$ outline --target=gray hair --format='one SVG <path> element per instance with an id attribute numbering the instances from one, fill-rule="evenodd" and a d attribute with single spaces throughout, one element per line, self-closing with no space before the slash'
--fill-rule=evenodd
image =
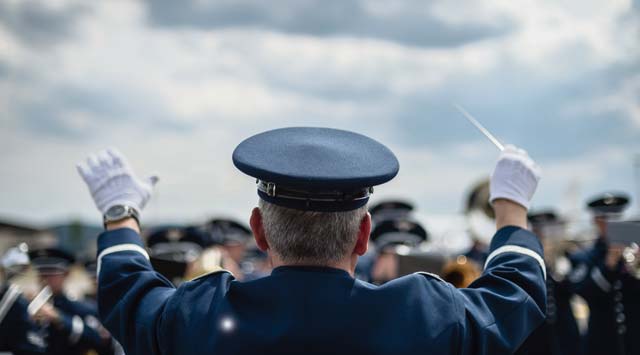
<path id="1" fill-rule="evenodd" d="M 354 248 L 361 222 L 367 211 L 366 205 L 358 209 L 344 212 L 320 212 L 296 210 L 279 206 L 260 199 L 259 203 L 264 231 L 271 250 L 276 254 L 286 263 L 308 263 L 312 265 L 326 265 L 340 260 L 349 255 Z"/>

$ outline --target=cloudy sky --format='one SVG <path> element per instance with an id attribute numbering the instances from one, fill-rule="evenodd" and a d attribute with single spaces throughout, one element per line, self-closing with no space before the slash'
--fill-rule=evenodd
<path id="1" fill-rule="evenodd" d="M 292 125 L 325 126 L 354 130 L 383 141 L 396 153 L 402 165 L 398 179 L 376 190 L 376 198 L 401 197 L 412 199 L 423 213 L 458 213 L 468 186 L 490 173 L 498 152 L 451 107 L 451 101 L 464 105 L 502 140 L 525 147 L 546 172 L 533 206 L 557 206 L 566 212 L 578 207 L 588 197 L 603 190 L 622 190 L 635 193 L 633 161 L 640 151 L 640 0 L 423 1 L 333 0 L 107 1 L 59 0 L 53 1 L 1 0 L 0 7 L 0 217 L 41 224 L 73 218 L 98 223 L 99 216 L 73 165 L 89 153 L 113 145 L 125 153 L 140 174 L 157 173 L 162 181 L 144 217 L 151 221 L 199 221 L 215 213 L 244 218 L 257 200 L 252 179 L 234 170 L 230 153 L 243 138 L 267 129 Z"/>

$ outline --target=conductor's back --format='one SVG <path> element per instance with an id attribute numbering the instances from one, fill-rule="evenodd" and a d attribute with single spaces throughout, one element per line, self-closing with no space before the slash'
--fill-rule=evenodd
<path id="1" fill-rule="evenodd" d="M 371 224 L 366 205 L 373 187 L 391 179 L 397 174 L 399 165 L 393 153 L 376 141 L 352 132 L 318 128 L 289 128 L 266 132 L 247 139 L 236 148 L 233 158 L 236 167 L 257 179 L 259 204 L 252 212 L 250 223 L 257 245 L 268 254 L 274 269 L 270 276 L 248 282 L 237 282 L 231 273 L 221 270 L 184 283 L 177 289 L 152 268 L 140 237 L 138 222 L 140 213 L 150 196 L 157 178 L 137 179 L 123 156 L 114 151 L 100 152 L 79 169 L 104 217 L 107 230 L 98 241 L 99 308 L 102 321 L 129 354 L 359 354 L 511 354 L 544 319 L 545 299 L 545 270 L 541 246 L 536 237 L 526 229 L 526 210 L 539 178 L 538 168 L 524 151 L 508 146 L 501 155 L 492 178 L 491 199 L 497 214 L 498 231 L 493 239 L 483 275 L 467 289 L 457 289 L 429 273 L 417 273 L 377 286 L 354 279 L 353 274 L 358 257 L 366 252 Z"/>

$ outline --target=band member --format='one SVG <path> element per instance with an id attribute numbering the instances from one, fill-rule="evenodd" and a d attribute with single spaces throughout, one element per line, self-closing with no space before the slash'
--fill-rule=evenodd
<path id="1" fill-rule="evenodd" d="M 156 271 L 157 271 L 173 283 L 178 286 L 185 281 L 190 265 L 194 263 L 202 253 L 203 247 L 198 243 L 192 240 L 184 240 L 185 234 L 185 228 L 162 228 L 152 231 L 147 240 L 147 245 L 149 249 L 150 259 L 151 263 Z"/>
<path id="2" fill-rule="evenodd" d="M 371 234 L 370 239 L 375 246 L 377 253 L 372 269 L 372 282 L 378 284 L 382 284 L 400 276 L 399 270 L 397 248 L 404 247 L 407 251 L 417 246 L 428 239 L 428 235 L 425 229 L 419 223 L 400 217 L 403 219 L 394 219 L 379 221 L 376 225 Z"/>
<path id="3" fill-rule="evenodd" d="M 545 252 L 545 263 L 547 267 L 547 309 L 545 322 L 532 334 L 516 354 L 580 355 L 583 351 L 582 338 L 570 303 L 575 291 L 573 283 L 566 277 L 570 268 L 570 263 L 563 254 L 562 245 L 566 238 L 565 223 L 554 210 L 542 210 L 529 214 L 528 218 L 533 231 L 542 241 Z"/>
<path id="4" fill-rule="evenodd" d="M 372 227 L 375 234 L 376 226 L 384 221 L 397 220 L 409 220 L 415 207 L 410 202 L 402 200 L 386 200 L 373 205 L 368 209 L 372 219 Z M 376 247 L 375 243 L 371 242 L 367 252 L 359 258 L 355 270 L 355 278 L 368 282 L 374 282 L 373 273 L 376 262 L 382 255 L 382 250 Z M 393 258 L 386 255 L 383 257 Z"/>
<path id="5" fill-rule="evenodd" d="M 590 311 L 588 333 L 586 339 L 586 354 L 591 355 L 600 354 L 627 355 L 640 353 L 640 345 L 636 338 L 640 331 L 640 303 L 636 300 L 640 299 L 640 281 L 635 277 L 635 273 L 628 269 L 621 257 L 625 246 L 609 242 L 607 222 L 618 219 L 629 204 L 629 197 L 623 194 L 606 193 L 591 200 L 587 205 L 593 215 L 593 220 L 599 235 L 594 245 L 586 251 L 575 254 L 571 256 L 576 266 L 570 277 L 576 282 L 577 292 L 587 301 Z"/>
<path id="6" fill-rule="evenodd" d="M 29 253 L 33 267 L 37 270 L 42 285 L 50 288 L 52 295 L 52 303 L 46 303 L 38 310 L 34 317 L 37 322 L 43 325 L 46 331 L 47 354 L 58 354 L 63 355 L 84 354 L 92 350 L 100 354 L 113 354 L 114 346 L 109 332 L 104 329 L 98 319 L 97 310 L 87 303 L 73 300 L 66 296 L 64 289 L 65 282 L 69 274 L 69 270 L 75 259 L 72 255 L 60 249 L 50 248 L 30 251 Z"/>
<path id="7" fill-rule="evenodd" d="M 215 244 L 219 245 L 234 262 L 239 265 L 243 262 L 248 248 L 253 242 L 251 231 L 248 227 L 241 223 L 230 219 L 216 218 L 208 222 L 206 227 L 211 239 L 215 241 Z"/>
<path id="8" fill-rule="evenodd" d="M 4 279 L 6 283 L 0 284 L 0 352 L 7 351 L 17 355 L 27 355 L 44 354 L 46 343 L 38 327 L 32 320 L 27 311 L 28 305 L 27 301 L 23 296 L 20 287 L 12 283 L 13 279 L 28 268 L 29 264 L 28 249 L 25 243 L 9 249 L 3 256 L 1 260 L 2 268 L 0 272 L 0 278 Z"/>
<path id="9" fill-rule="evenodd" d="M 468 233 L 471 240 L 471 247 L 462 255 L 469 261 L 473 262 L 477 265 L 484 265 L 489 254 L 489 242 L 490 238 L 495 232 L 495 212 L 491 203 L 489 203 L 490 189 L 490 179 L 483 179 L 475 184 L 472 188 L 466 200 L 465 209 L 465 213 L 468 226 Z"/>

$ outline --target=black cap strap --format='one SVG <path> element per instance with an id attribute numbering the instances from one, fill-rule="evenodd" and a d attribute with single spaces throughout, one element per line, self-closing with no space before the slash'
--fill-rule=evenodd
<path id="1" fill-rule="evenodd" d="M 289 187 L 277 186 L 275 183 L 257 180 L 258 194 L 265 201 L 284 207 L 302 210 L 322 212 L 337 212 L 354 210 L 363 206 L 368 202 L 370 196 L 373 192 L 373 187 L 361 188 L 349 191 L 332 190 L 330 191 L 305 191 Z"/>

